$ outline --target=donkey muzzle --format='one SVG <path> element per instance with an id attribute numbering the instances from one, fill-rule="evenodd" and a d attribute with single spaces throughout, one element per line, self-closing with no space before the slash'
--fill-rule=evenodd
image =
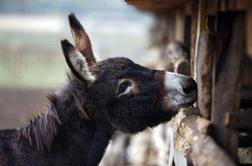
<path id="1" fill-rule="evenodd" d="M 169 72 L 165 72 L 164 75 L 164 104 L 166 108 L 173 107 L 173 108 L 177 108 L 186 107 L 192 105 L 197 99 L 197 85 L 196 83 L 191 77 L 182 75 L 180 74 Z"/>

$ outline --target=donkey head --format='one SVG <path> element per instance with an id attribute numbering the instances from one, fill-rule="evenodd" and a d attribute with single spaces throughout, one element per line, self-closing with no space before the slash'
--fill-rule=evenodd
<path id="1" fill-rule="evenodd" d="M 84 29 L 74 15 L 72 13 L 69 17 L 70 25 L 75 44 L 75 47 L 66 40 L 61 42 L 64 55 L 68 65 L 71 70 L 73 80 L 78 81 L 78 90 L 85 92 L 84 94 L 88 96 L 86 102 L 90 102 L 97 107 L 96 112 L 90 114 L 101 115 L 115 128 L 124 132 L 133 133 L 141 131 L 148 127 L 152 127 L 160 123 L 170 120 L 172 116 L 174 116 L 179 108 L 189 106 L 193 104 L 197 97 L 197 86 L 195 82 L 192 78 L 178 74 L 162 71 L 149 69 L 139 65 L 126 58 L 111 58 L 98 62 L 96 62 L 92 49 L 90 40 Z"/>

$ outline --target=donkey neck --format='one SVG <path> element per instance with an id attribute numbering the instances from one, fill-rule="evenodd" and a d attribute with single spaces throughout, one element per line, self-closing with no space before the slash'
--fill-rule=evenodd
<path id="1" fill-rule="evenodd" d="M 90 96 L 85 96 L 83 90 L 81 93 L 77 88 L 71 87 L 64 92 L 63 96 L 59 97 L 58 102 L 55 103 L 55 106 L 59 113 L 60 118 L 63 124 L 60 126 L 60 130 L 58 135 L 55 139 L 55 145 L 53 148 L 57 151 L 61 151 L 61 147 L 67 143 L 68 145 L 67 149 L 64 150 L 65 154 L 62 156 L 69 156 L 66 162 L 71 161 L 70 165 L 78 165 L 79 163 L 83 163 L 83 165 L 97 165 L 101 159 L 110 140 L 114 132 L 113 127 L 108 122 L 99 107 L 95 106 L 96 104 L 92 103 L 92 99 L 88 98 Z M 66 112 L 70 112 L 70 115 L 63 114 Z M 75 159 L 76 164 L 72 164 Z M 81 96 L 82 100 L 79 100 Z M 99 114 L 99 116 L 96 115 Z"/>
<path id="2" fill-rule="evenodd" d="M 51 104 L 48 111 L 36 118 L 26 127 L 20 130 L 19 129 L 19 134 L 25 137 L 36 150 L 51 156 L 54 159 L 47 162 L 52 165 L 82 165 L 80 166 L 89 165 L 98 165 L 111 138 L 114 132 L 114 131 L 110 124 L 104 117 L 97 118 L 94 115 L 98 110 L 101 117 L 103 112 L 98 107 L 94 107 L 82 94 L 79 94 L 74 87 L 69 86 L 56 95 L 52 95 L 49 97 Z M 46 158 L 41 158 L 38 151 L 38 158 L 43 160 Z M 84 100 L 79 100 L 80 95 L 82 96 Z M 83 105 L 86 101 L 86 105 Z"/>

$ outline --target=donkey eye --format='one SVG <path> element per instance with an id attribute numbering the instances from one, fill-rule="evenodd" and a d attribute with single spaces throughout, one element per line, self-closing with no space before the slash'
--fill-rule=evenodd
<path id="1" fill-rule="evenodd" d="M 117 94 L 118 95 L 126 94 L 129 93 L 132 88 L 132 83 L 130 81 L 126 80 L 122 82 L 121 82 L 118 89 Z"/>

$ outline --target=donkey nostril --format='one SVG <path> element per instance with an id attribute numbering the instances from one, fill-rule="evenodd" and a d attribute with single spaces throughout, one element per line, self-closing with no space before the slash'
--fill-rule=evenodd
<path id="1" fill-rule="evenodd" d="M 193 79 L 189 78 L 190 79 L 187 79 L 183 86 L 183 90 L 185 94 L 189 94 L 197 90 L 197 85 L 195 81 Z"/>

